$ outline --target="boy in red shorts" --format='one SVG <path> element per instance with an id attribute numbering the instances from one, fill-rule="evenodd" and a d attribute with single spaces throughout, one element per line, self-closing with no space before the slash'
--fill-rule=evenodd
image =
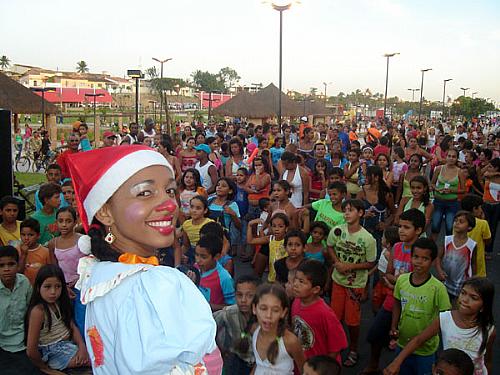
<path id="1" fill-rule="evenodd" d="M 339 320 L 343 320 L 348 328 L 350 340 L 348 356 L 343 365 L 350 368 L 358 362 L 358 355 L 357 351 L 361 316 L 361 310 L 360 301 L 367 283 L 369 270 L 375 265 L 376 257 L 376 241 L 370 233 L 359 224 L 365 210 L 363 200 L 351 199 L 343 202 L 342 207 L 346 223 L 335 227 L 331 230 L 327 240 L 328 250 L 334 264 L 334 269 L 332 275 L 333 282 L 332 295 L 332 307 Z"/>

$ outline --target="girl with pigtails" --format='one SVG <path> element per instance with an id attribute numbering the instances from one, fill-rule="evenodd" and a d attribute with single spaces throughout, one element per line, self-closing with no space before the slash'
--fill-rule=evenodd
<path id="1" fill-rule="evenodd" d="M 69 168 L 75 191 L 75 196 L 82 223 L 88 235 L 80 238 L 78 248 L 89 256 L 80 259 L 78 270 L 80 276 L 76 287 L 81 290 L 81 302 L 86 306 L 85 337 L 94 375 L 120 374 L 207 374 L 201 358 L 214 350 L 216 326 L 209 305 L 194 284 L 183 274 L 175 269 L 158 265 L 158 260 L 154 255 L 156 249 L 171 246 L 174 241 L 175 227 L 179 209 L 176 202 L 176 186 L 172 167 L 162 155 L 145 146 L 133 145 L 116 148 L 105 148 L 73 154 L 69 157 Z"/>

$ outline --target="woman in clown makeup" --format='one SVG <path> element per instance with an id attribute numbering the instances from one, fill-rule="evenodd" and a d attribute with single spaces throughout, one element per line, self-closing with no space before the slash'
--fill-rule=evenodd
<path id="1" fill-rule="evenodd" d="M 203 374 L 202 357 L 215 349 L 216 326 L 208 304 L 191 280 L 175 269 L 158 265 L 158 261 L 154 255 L 156 249 L 172 246 L 178 212 L 176 200 L 176 187 L 172 167 L 162 155 L 145 146 L 133 145 L 116 148 L 105 148 L 71 155 L 69 163 L 70 172 L 75 190 L 75 196 L 84 227 L 88 234 L 79 241 L 80 250 L 91 255 L 80 260 L 79 269 L 80 278 L 77 286 L 81 291 L 81 302 L 86 305 L 85 338 L 95 374 Z"/>

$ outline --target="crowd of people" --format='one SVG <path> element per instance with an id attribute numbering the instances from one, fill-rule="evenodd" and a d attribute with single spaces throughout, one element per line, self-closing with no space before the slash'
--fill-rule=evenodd
<path id="1" fill-rule="evenodd" d="M 359 366 L 359 374 L 492 374 L 492 349 L 496 334 L 493 317 L 494 286 L 487 278 L 487 261 L 492 258 L 500 211 L 500 136 L 496 118 L 461 122 L 351 121 L 312 125 L 303 117 L 297 126 L 238 122 L 178 124 L 175 135 L 166 135 L 148 117 L 142 129 L 133 122 L 119 133 L 105 131 L 101 147 L 90 143 L 87 124 L 77 122 L 67 138 L 67 147 L 46 170 L 47 182 L 35 193 L 36 213 L 18 221 L 19 203 L 15 197 L 0 197 L 0 367 L 15 373 L 59 374 L 67 368 L 91 366 L 95 374 L 144 373 L 273 374 L 339 374 L 342 368 Z M 360 342 L 361 304 L 370 300 L 374 316 L 365 342 Z M 394 360 L 382 371 L 379 361 L 383 350 L 395 350 Z M 359 347 L 370 345 L 370 355 L 360 367 Z M 237 264 L 250 263 L 252 274 L 234 272 Z"/>

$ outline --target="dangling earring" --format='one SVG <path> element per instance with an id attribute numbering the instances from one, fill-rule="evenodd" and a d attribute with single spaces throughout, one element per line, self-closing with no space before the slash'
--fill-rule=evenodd
<path id="1" fill-rule="evenodd" d="M 104 239 L 106 243 L 107 242 L 110 245 L 114 242 L 116 238 L 111 231 L 111 227 L 108 227 L 108 232 Z"/>

